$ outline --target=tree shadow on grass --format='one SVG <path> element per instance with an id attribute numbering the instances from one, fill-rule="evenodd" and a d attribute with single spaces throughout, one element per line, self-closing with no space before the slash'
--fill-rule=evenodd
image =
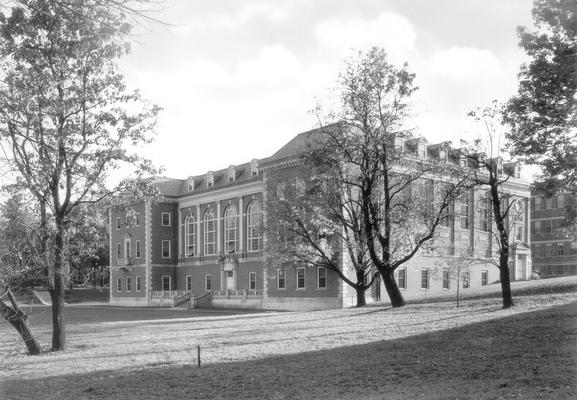
<path id="1" fill-rule="evenodd" d="M 332 349 L 237 362 L 208 364 L 198 368 L 196 364 L 185 366 L 162 366 L 130 371 L 120 370 L 29 380 L 15 380 L 4 382 L 5 397 L 34 399 L 47 398 L 68 399 L 361 399 L 459 399 L 544 398 L 567 399 L 577 396 L 577 303 L 565 305 L 411 337 Z"/>

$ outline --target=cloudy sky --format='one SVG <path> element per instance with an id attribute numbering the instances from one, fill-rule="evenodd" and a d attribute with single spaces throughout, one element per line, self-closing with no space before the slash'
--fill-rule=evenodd
<path id="1" fill-rule="evenodd" d="M 131 55 L 123 59 L 122 67 L 131 86 L 140 88 L 146 97 L 163 108 L 156 141 L 143 152 L 157 164 L 165 167 L 164 176 L 182 178 L 269 156 L 294 136 L 315 126 L 315 122 L 309 113 L 317 99 L 326 99 L 335 83 L 344 57 L 373 46 L 385 47 L 393 64 L 408 62 L 420 89 L 413 98 L 419 134 L 433 142 L 465 138 L 474 132 L 466 116 L 469 110 L 488 104 L 492 99 L 507 99 L 516 89 L 516 75 L 525 55 L 517 47 L 516 26 L 531 26 L 531 0 L 412 0 L 408 1 L 366 0 L 167 0 L 162 11 L 153 15 L 171 25 L 166 27 L 151 25 L 138 29 Z"/>

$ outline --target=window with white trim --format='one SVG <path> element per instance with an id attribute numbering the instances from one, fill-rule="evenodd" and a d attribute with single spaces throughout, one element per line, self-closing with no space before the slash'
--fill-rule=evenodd
<path id="1" fill-rule="evenodd" d="M 286 289 L 286 270 L 281 268 L 282 269 L 278 269 L 278 289 Z"/>
<path id="2" fill-rule="evenodd" d="M 185 219 L 184 224 L 185 246 L 185 257 L 192 257 L 195 255 L 196 237 L 196 221 L 192 213 L 188 213 Z"/>
<path id="3" fill-rule="evenodd" d="M 129 292 L 132 290 L 131 287 L 131 277 L 129 276 L 127 277 L 126 278 L 126 291 Z"/>
<path id="4" fill-rule="evenodd" d="M 140 258 L 141 256 L 141 242 L 140 240 L 136 240 L 135 245 L 135 256 L 136 258 Z"/>
<path id="5" fill-rule="evenodd" d="M 251 162 L 250 168 L 251 172 L 251 176 L 257 176 L 258 174 L 258 161 L 255 159 L 254 158 Z"/>
<path id="6" fill-rule="evenodd" d="M 317 270 L 317 287 L 320 289 L 327 288 L 327 271 L 326 267 L 318 267 Z"/>
<path id="7" fill-rule="evenodd" d="M 557 256 L 563 256 L 564 254 L 564 243 L 558 243 L 557 246 Z"/>
<path id="8" fill-rule="evenodd" d="M 186 278 L 186 291 L 192 291 L 192 277 L 191 275 L 187 275 Z"/>
<path id="9" fill-rule="evenodd" d="M 122 278 L 119 276 L 117 276 L 117 281 L 116 290 L 117 292 L 121 292 L 122 290 Z"/>
<path id="10" fill-rule="evenodd" d="M 479 205 L 480 229 L 483 231 L 488 231 L 490 226 L 489 202 L 489 198 L 485 196 L 482 196 L 479 201 Z"/>
<path id="11" fill-rule="evenodd" d="M 481 271 L 481 285 L 484 286 L 488 285 L 488 270 L 485 270 Z"/>
<path id="12" fill-rule="evenodd" d="M 249 252 L 256 251 L 260 250 L 261 244 L 261 211 L 259 203 L 253 200 L 249 205 L 247 209 L 247 236 L 248 250 Z"/>
<path id="13" fill-rule="evenodd" d="M 208 291 L 212 291 L 212 277 L 210 274 L 206 274 L 208 275 L 205 275 L 205 290 Z"/>
<path id="14" fill-rule="evenodd" d="M 449 269 L 447 268 L 443 268 L 442 273 L 443 285 L 443 289 L 447 290 L 450 289 L 450 282 Z"/>
<path id="15" fill-rule="evenodd" d="M 138 227 L 140 226 L 140 215 L 141 214 L 138 213 L 134 214 L 135 222 L 135 226 Z"/>
<path id="16" fill-rule="evenodd" d="M 171 276 L 167 275 L 163 275 L 162 278 L 162 291 L 171 291 Z"/>
<path id="17" fill-rule="evenodd" d="M 161 226 L 170 226 L 171 224 L 171 214 L 168 212 L 162 212 L 161 215 Z"/>
<path id="18" fill-rule="evenodd" d="M 465 289 L 470 287 L 470 273 L 469 271 L 465 271 L 463 272 L 462 283 L 462 287 L 465 288 Z"/>
<path id="19" fill-rule="evenodd" d="M 116 247 L 117 259 L 121 259 L 122 258 L 122 254 L 121 245 L 120 243 L 116 243 Z"/>
<path id="20" fill-rule="evenodd" d="M 249 289 L 252 290 L 256 290 L 256 272 L 250 272 L 249 275 Z"/>
<path id="21" fill-rule="evenodd" d="M 469 229 L 469 193 L 467 192 L 465 193 L 464 193 L 460 200 L 460 222 L 461 229 Z"/>
<path id="22" fill-rule="evenodd" d="M 216 222 L 213 211 L 209 207 L 205 212 L 203 220 L 204 230 L 204 255 L 212 255 L 216 253 Z"/>
<path id="23" fill-rule="evenodd" d="M 234 182 L 236 177 L 236 171 L 234 166 L 230 166 L 227 172 L 228 182 Z"/>
<path id="24" fill-rule="evenodd" d="M 421 271 L 421 289 L 429 289 L 430 285 L 430 279 L 429 268 L 422 268 Z"/>
<path id="25" fill-rule="evenodd" d="M 207 173 L 207 178 L 206 176 L 207 183 L 207 187 L 209 187 L 209 188 L 214 186 L 214 174 L 212 172 L 208 172 L 210 173 Z"/>
<path id="26" fill-rule="evenodd" d="M 187 189 L 189 192 L 194 191 L 195 185 L 195 183 L 191 176 L 189 177 L 187 181 Z"/>
<path id="27" fill-rule="evenodd" d="M 135 290 L 138 292 L 142 291 L 141 290 L 141 278 L 140 276 L 136 276 L 135 279 Z"/>
<path id="28" fill-rule="evenodd" d="M 398 268 L 397 271 L 397 283 L 398 287 L 402 289 L 406 289 L 407 287 L 407 269 L 405 268 Z"/>
<path id="29" fill-rule="evenodd" d="M 224 219 L 225 253 L 236 253 L 238 244 L 238 217 L 236 207 L 233 205 L 229 205 L 226 209 L 224 215 Z"/>
<path id="30" fill-rule="evenodd" d="M 161 257 L 164 258 L 170 258 L 171 256 L 171 241 L 169 240 L 162 240 L 162 248 Z"/>
<path id="31" fill-rule="evenodd" d="M 305 289 L 306 285 L 305 271 L 305 267 L 297 267 L 296 276 L 296 288 L 299 289 Z"/>

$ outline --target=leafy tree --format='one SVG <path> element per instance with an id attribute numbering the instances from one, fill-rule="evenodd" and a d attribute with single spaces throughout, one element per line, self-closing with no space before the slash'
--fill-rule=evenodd
<path id="1" fill-rule="evenodd" d="M 518 93 L 510 99 L 505 112 L 505 121 L 512 127 L 509 135 L 511 152 L 515 155 L 524 157 L 526 161 L 540 166 L 542 172 L 535 186 L 549 195 L 559 192 L 569 191 L 572 196 L 564 226 L 572 229 L 572 233 L 577 236 L 577 136 L 577 3 L 573 0 L 535 0 L 533 11 L 535 30 L 531 31 L 523 27 L 519 27 L 520 46 L 531 59 L 520 67 Z"/>
<path id="2" fill-rule="evenodd" d="M 320 150 L 314 149 L 307 151 L 301 156 L 298 177 L 290 179 L 295 185 L 287 185 L 287 181 L 275 179 L 272 173 L 268 179 L 270 190 L 268 198 L 267 210 L 271 226 L 267 244 L 276 256 L 273 261 L 276 267 L 299 264 L 315 268 L 324 267 L 336 273 L 341 280 L 356 291 L 356 307 L 366 306 L 365 293 L 375 279 L 375 273 L 371 278 L 372 264 L 368 253 L 358 193 L 353 185 L 347 185 L 345 177 L 347 167 L 342 162 L 326 157 L 326 146 L 320 146 Z M 347 272 L 344 259 L 349 261 L 355 276 L 351 277 Z"/>
<path id="3" fill-rule="evenodd" d="M 140 175 L 154 172 L 149 162 L 127 149 L 150 141 L 158 109 L 144 103 L 139 93 L 129 91 L 114 61 L 129 50 L 124 38 L 131 31 L 124 15 L 96 0 L 58 2 L 48 0 L 20 1 L 19 6 L 12 8 L 10 16 L 0 15 L 0 52 L 3 75 L 0 87 L 0 136 L 13 170 L 18 173 L 17 184 L 29 192 L 38 205 L 40 220 L 40 253 L 47 273 L 52 304 L 52 350 L 65 349 L 66 341 L 63 308 L 68 255 L 67 233 L 77 215 L 76 210 L 84 204 L 93 204 L 114 194 L 104 185 L 109 173 L 124 163 L 136 166 Z"/>
<path id="4" fill-rule="evenodd" d="M 358 57 L 347 59 L 344 72 L 340 76 L 337 89 L 340 97 L 340 106 L 338 110 L 320 118 L 326 145 L 323 151 L 334 163 L 346 165 L 346 172 L 337 183 L 354 187 L 353 195 L 358 199 L 366 243 L 371 261 L 379 272 L 393 307 L 403 306 L 405 302 L 394 277 L 394 270 L 411 260 L 419 251 L 426 251 L 440 226 L 448 223 L 450 210 L 456 197 L 467 188 L 466 171 L 448 161 L 448 144 L 437 145 L 435 158 L 428 157 L 426 143 L 412 136 L 412 131 L 407 126 L 410 115 L 410 98 L 416 89 L 413 84 L 415 76 L 408 72 L 406 65 L 399 69 L 388 63 L 383 49 L 374 48 L 366 53 L 359 53 Z"/>

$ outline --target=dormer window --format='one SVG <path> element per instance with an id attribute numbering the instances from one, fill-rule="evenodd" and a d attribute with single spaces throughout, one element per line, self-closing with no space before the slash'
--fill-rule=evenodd
<path id="1" fill-rule="evenodd" d="M 187 188 L 189 192 L 194 191 L 195 185 L 194 186 L 194 181 L 192 177 L 189 177 L 187 180 Z"/>
<path id="2" fill-rule="evenodd" d="M 419 157 L 424 158 L 426 157 L 427 153 L 427 149 L 426 144 L 420 143 L 418 146 L 418 153 Z"/>
<path id="3" fill-rule="evenodd" d="M 402 152 L 404 149 L 404 139 L 396 136 L 394 142 L 395 148 L 398 152 Z"/>
<path id="4" fill-rule="evenodd" d="M 251 176 L 257 176 L 258 174 L 258 160 L 254 159 L 251 161 L 250 170 Z"/>
<path id="5" fill-rule="evenodd" d="M 210 171 L 207 174 L 206 178 L 207 182 L 207 187 L 213 187 L 214 185 L 214 173 Z"/>
<path id="6" fill-rule="evenodd" d="M 235 171 L 235 167 L 231 165 L 228 169 L 228 182 L 234 182 L 236 177 Z"/>

